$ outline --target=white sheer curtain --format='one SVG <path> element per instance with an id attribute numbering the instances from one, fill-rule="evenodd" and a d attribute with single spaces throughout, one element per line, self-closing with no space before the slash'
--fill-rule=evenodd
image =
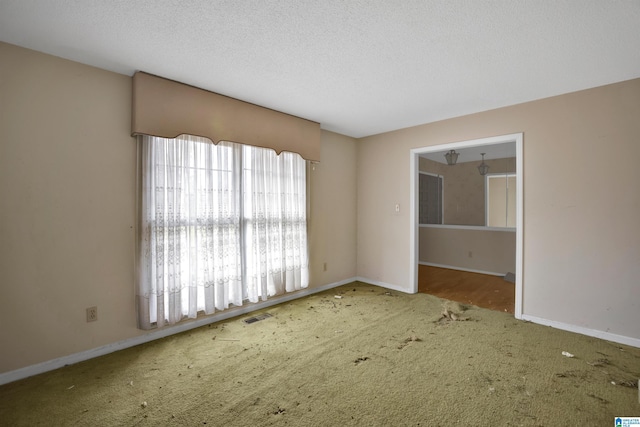
<path id="1" fill-rule="evenodd" d="M 306 232 L 306 178 L 304 161 L 298 154 L 284 153 L 278 156 L 271 150 L 224 142 L 215 145 L 207 139 L 189 136 L 172 139 L 142 136 L 142 167 L 141 230 L 137 295 L 139 326 L 144 329 L 176 323 L 186 317 L 195 318 L 200 311 L 208 314 L 228 308 L 230 304 L 240 306 L 245 299 L 254 302 L 283 292 L 301 289 L 308 285 L 308 262 Z"/>
<path id="2" fill-rule="evenodd" d="M 244 146 L 243 151 L 244 171 L 243 188 L 244 250 L 246 266 L 245 275 L 249 300 L 254 302 L 261 298 L 301 289 L 308 285 L 308 262 L 306 220 L 306 165 L 299 155 L 285 152 L 277 156 L 272 150 L 260 149 Z"/>

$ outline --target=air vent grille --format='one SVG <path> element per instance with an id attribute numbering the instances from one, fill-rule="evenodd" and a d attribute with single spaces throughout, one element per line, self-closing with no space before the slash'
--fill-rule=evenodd
<path id="1" fill-rule="evenodd" d="M 254 323 L 265 319 L 271 317 L 272 317 L 272 315 L 268 313 L 264 313 L 259 315 L 258 315 L 244 319 L 243 321 L 248 324 Z"/>

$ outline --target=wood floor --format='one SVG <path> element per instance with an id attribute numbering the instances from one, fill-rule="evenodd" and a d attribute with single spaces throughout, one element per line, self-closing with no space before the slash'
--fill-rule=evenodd
<path id="1" fill-rule="evenodd" d="M 435 267 L 419 265 L 418 278 L 418 291 L 465 304 L 470 304 L 494 310 L 507 312 L 513 314 L 515 302 L 515 284 L 507 281 L 502 277 Z"/>

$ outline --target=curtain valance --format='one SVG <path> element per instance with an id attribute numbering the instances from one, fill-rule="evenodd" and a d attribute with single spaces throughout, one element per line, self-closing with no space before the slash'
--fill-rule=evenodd
<path id="1" fill-rule="evenodd" d="M 314 122 L 177 82 L 142 72 L 136 72 L 133 79 L 132 135 L 149 135 L 167 138 L 174 138 L 182 134 L 198 135 L 210 139 L 215 143 L 226 141 L 274 149 L 278 153 L 285 151 L 297 153 L 307 160 L 320 161 L 320 125 Z"/>

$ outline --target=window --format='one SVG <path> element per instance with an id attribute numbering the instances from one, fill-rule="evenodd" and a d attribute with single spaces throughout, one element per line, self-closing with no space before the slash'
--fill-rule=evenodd
<path id="1" fill-rule="evenodd" d="M 496 174 L 494 175 L 486 175 L 486 205 L 487 209 L 486 218 L 488 227 L 499 227 L 516 228 L 516 174 Z"/>
<path id="2" fill-rule="evenodd" d="M 175 323 L 186 317 L 195 318 L 198 312 L 209 314 L 247 301 L 256 302 L 271 296 L 303 288 L 308 285 L 308 263 L 306 221 L 306 163 L 298 154 L 286 153 L 278 155 L 272 150 L 225 142 L 215 145 L 207 139 L 189 136 L 171 139 L 141 136 L 142 165 L 141 238 L 139 261 L 138 310 L 140 327 L 145 328 Z"/>
<path id="3" fill-rule="evenodd" d="M 443 224 L 443 177 L 440 175 L 436 175 L 424 172 L 420 172 L 419 177 L 419 224 Z"/>

